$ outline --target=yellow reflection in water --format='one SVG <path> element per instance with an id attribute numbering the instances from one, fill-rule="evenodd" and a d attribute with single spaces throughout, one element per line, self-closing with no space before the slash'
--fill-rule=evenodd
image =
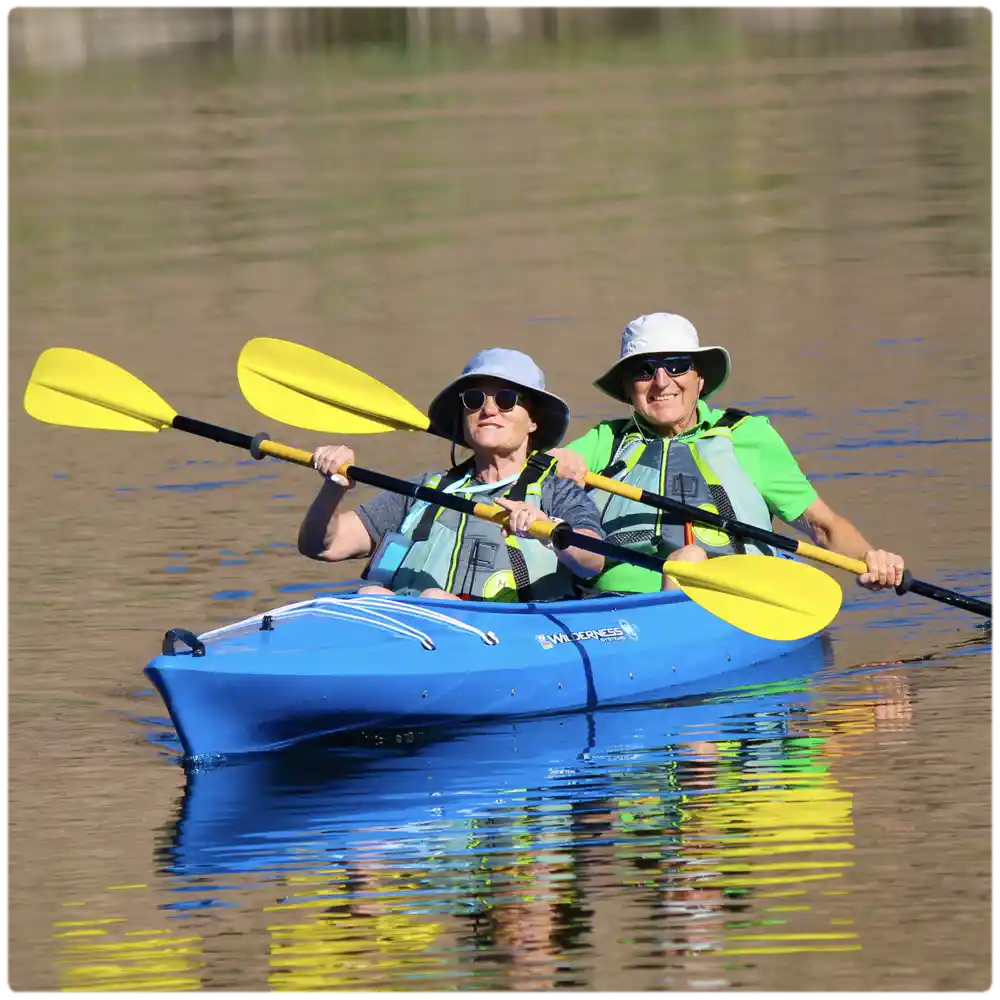
<path id="1" fill-rule="evenodd" d="M 423 954 L 437 939 L 444 926 L 408 912 L 419 885 L 399 872 L 390 871 L 326 870 L 290 877 L 289 883 L 313 887 L 303 893 L 292 893 L 286 901 L 265 909 L 279 912 L 320 909 L 324 912 L 305 920 L 270 925 L 269 984 L 275 990 L 299 990 L 381 986 L 439 972 L 445 959 Z M 357 884 L 349 894 L 348 878 L 355 882 L 360 879 L 364 899 L 357 898 Z"/>
<path id="2" fill-rule="evenodd" d="M 175 937 L 168 930 L 127 931 L 124 936 L 140 937 L 141 940 L 108 939 L 109 931 L 96 927 L 89 930 L 90 934 L 103 936 L 101 941 L 67 941 L 61 949 L 58 961 L 60 989 L 64 991 L 174 991 L 200 989 L 202 984 L 198 972 L 204 965 L 202 957 L 202 938 L 198 936 Z M 96 926 L 122 922 L 123 917 L 92 921 Z M 86 929 L 78 928 L 72 931 L 60 931 L 56 937 L 81 934 Z"/>
<path id="3" fill-rule="evenodd" d="M 715 918 L 699 924 L 700 940 L 713 942 L 715 954 L 725 956 L 861 950 L 862 945 L 849 917 L 830 917 L 825 906 L 814 908 L 805 900 L 793 906 L 770 906 L 748 911 L 746 920 L 734 920 L 725 913 L 725 901 L 792 895 L 807 896 L 822 885 L 821 897 L 849 895 L 853 887 L 827 888 L 829 881 L 842 879 L 854 865 L 849 859 L 831 859 L 828 853 L 853 851 L 852 794 L 839 785 L 830 768 L 837 759 L 852 751 L 852 741 L 880 726 L 909 723 L 909 700 L 904 681 L 895 676 L 860 681 L 877 695 L 876 699 L 839 703 L 804 717 L 810 735 L 790 735 L 778 741 L 779 751 L 744 753 L 738 744 L 695 744 L 699 762 L 708 761 L 704 780 L 691 782 L 704 788 L 685 798 L 679 830 L 678 856 L 697 888 L 693 889 L 703 907 L 715 897 Z"/>
<path id="4" fill-rule="evenodd" d="M 799 889 L 840 878 L 853 862 L 829 857 L 830 852 L 850 852 L 853 848 L 852 793 L 839 788 L 824 756 L 824 739 L 794 737 L 781 740 L 768 759 L 743 759 L 743 766 L 735 766 L 722 747 L 712 792 L 691 797 L 682 831 L 681 856 L 700 867 L 699 892 L 718 892 L 720 901 L 751 895 L 758 887 L 793 886 Z M 790 921 L 810 921 L 811 907 L 805 902 L 796 908 L 797 917 L 775 915 L 769 907 L 758 917 L 751 911 L 746 921 L 733 921 L 722 908 L 716 915 L 715 952 L 724 955 L 772 954 L 860 949 L 856 933 L 847 931 L 779 929 Z"/>
<path id="5" fill-rule="evenodd" d="M 885 681 L 876 682 L 879 699 L 843 703 L 800 717 L 809 734 L 796 733 L 791 724 L 783 724 L 768 737 L 765 719 L 760 738 L 728 741 L 701 740 L 681 745 L 681 760 L 658 774 L 660 792 L 618 799 L 618 826 L 624 828 L 622 857 L 637 867 L 626 872 L 625 884 L 655 888 L 666 912 L 664 952 L 677 955 L 709 950 L 723 956 L 860 950 L 862 946 L 849 918 L 830 918 L 825 906 L 814 907 L 807 899 L 811 892 L 823 897 L 850 894 L 851 888 L 827 888 L 850 872 L 854 862 L 843 856 L 853 850 L 852 793 L 839 786 L 830 766 L 851 749 L 844 744 L 882 724 L 908 722 L 908 699 L 897 678 L 891 678 L 889 701 L 901 703 L 899 709 L 886 708 Z M 788 896 L 807 897 L 793 905 L 755 906 L 755 901 Z"/>

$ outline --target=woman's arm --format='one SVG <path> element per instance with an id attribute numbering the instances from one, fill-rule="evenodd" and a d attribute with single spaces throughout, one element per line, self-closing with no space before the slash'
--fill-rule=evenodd
<path id="1" fill-rule="evenodd" d="M 336 562 L 350 558 L 370 555 L 373 546 L 372 539 L 357 513 L 353 511 L 338 513 L 337 509 L 345 494 L 355 484 L 338 476 L 339 483 L 326 479 L 303 519 L 298 534 L 298 549 L 304 556 L 323 561 Z M 349 447 L 331 445 L 321 447 L 314 452 L 314 465 L 323 476 L 336 475 L 336 470 L 342 466 L 354 464 L 354 453 Z"/>
<path id="2" fill-rule="evenodd" d="M 306 514 L 299 529 L 298 540 L 298 551 L 307 557 L 323 561 L 336 562 L 351 558 L 370 555 L 372 550 L 372 539 L 357 513 L 352 510 L 338 513 L 337 508 L 348 488 L 327 481 L 320 490 Z"/>
<path id="3" fill-rule="evenodd" d="M 590 579 L 602 572 L 604 568 L 605 559 L 603 555 L 573 546 L 556 551 L 559 560 L 577 576 L 583 579 Z M 603 537 L 591 529 L 581 528 L 576 530 L 580 534 L 599 539 Z"/>

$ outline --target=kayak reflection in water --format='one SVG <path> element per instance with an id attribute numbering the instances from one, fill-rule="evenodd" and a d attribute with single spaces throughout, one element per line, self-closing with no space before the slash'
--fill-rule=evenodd
<path id="1" fill-rule="evenodd" d="M 850 521 L 837 514 L 822 500 L 767 417 L 735 409 L 711 409 L 704 401 L 726 383 L 732 366 L 726 348 L 700 345 L 697 329 L 683 316 L 661 312 L 640 316 L 628 323 L 622 335 L 620 359 L 593 384 L 611 397 L 630 406 L 631 417 L 599 423 L 580 438 L 552 452 L 559 460 L 557 473 L 582 485 L 588 470 L 771 531 L 774 516 L 807 533 L 821 547 L 864 562 L 868 570 L 857 581 L 872 591 L 901 584 L 905 562 L 898 554 L 873 547 Z M 680 524 L 655 509 L 596 489 L 592 494 L 599 506 L 608 540 L 661 558 L 697 560 L 713 555 L 748 552 L 771 553 L 759 542 L 738 540 L 710 526 Z M 660 575 L 625 562 L 610 566 L 592 585 L 599 590 L 651 591 L 661 588 Z"/>
<path id="2" fill-rule="evenodd" d="M 514 350 L 493 347 L 475 354 L 458 378 L 439 393 L 427 410 L 432 431 L 453 442 L 451 470 L 423 474 L 416 482 L 485 503 L 495 503 L 511 512 L 506 527 L 387 491 L 352 511 L 338 511 L 345 493 L 354 486 L 336 471 L 355 460 L 348 446 L 330 443 L 314 452 L 314 466 L 326 479 L 301 524 L 298 541 L 299 552 L 312 558 L 334 562 L 360 556 L 372 556 L 362 576 L 370 582 L 360 593 L 509 601 L 549 600 L 573 596 L 577 579 L 588 580 L 603 570 L 604 557 L 573 547 L 558 551 L 549 543 L 526 535 L 532 523 L 542 517 L 569 522 L 574 530 L 598 538 L 605 537 L 596 505 L 578 484 L 555 475 L 555 460 L 543 452 L 561 441 L 571 416 L 566 402 L 544 389 L 544 374 L 528 355 Z M 472 458 L 455 465 L 454 444 L 472 448 Z"/>

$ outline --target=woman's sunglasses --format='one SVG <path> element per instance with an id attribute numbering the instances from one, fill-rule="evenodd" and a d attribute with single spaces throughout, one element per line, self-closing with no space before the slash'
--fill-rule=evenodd
<path id="1" fill-rule="evenodd" d="M 503 412 L 509 412 L 521 401 L 522 397 L 516 390 L 508 388 L 502 388 L 496 391 L 488 393 L 480 389 L 466 389 L 459 394 L 463 406 L 470 412 L 476 412 L 482 409 L 488 395 L 493 399 L 498 409 Z"/>
<path id="2" fill-rule="evenodd" d="M 693 357 L 689 355 L 658 355 L 646 357 L 636 362 L 630 369 L 630 377 L 636 381 L 649 381 L 653 379 L 658 369 L 663 368 L 669 376 L 676 377 L 691 371 L 695 367 Z"/>

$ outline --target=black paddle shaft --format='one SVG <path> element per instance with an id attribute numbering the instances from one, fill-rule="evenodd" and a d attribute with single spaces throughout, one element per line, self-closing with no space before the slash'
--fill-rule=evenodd
<path id="1" fill-rule="evenodd" d="M 627 549 L 598 538 L 573 531 L 569 525 L 564 522 L 558 524 L 553 531 L 551 538 L 553 545 L 560 550 L 573 546 L 602 555 L 617 562 L 626 562 L 659 573 L 663 572 L 664 560 L 650 554 Z"/>
<path id="2" fill-rule="evenodd" d="M 897 594 L 904 594 L 910 592 L 981 615 L 988 618 L 992 618 L 992 604 L 987 602 L 971 597 L 918 580 L 913 579 L 909 571 L 905 569 L 902 583 L 895 588 Z"/>
<path id="3" fill-rule="evenodd" d="M 393 492 L 475 516 L 476 501 L 357 466 L 350 466 L 344 471 L 351 479 L 386 491 Z M 662 571 L 663 562 L 652 555 L 632 551 L 590 536 L 577 533 L 566 523 L 558 524 L 552 534 L 552 543 L 558 550 L 574 546 L 658 572 Z M 250 451 L 256 459 L 264 457 L 259 451 L 260 441 L 269 439 L 267 434 L 249 435 L 178 414 L 172 421 L 173 428 Z"/>
<path id="4" fill-rule="evenodd" d="M 680 502 L 646 490 L 641 490 L 641 497 L 637 502 L 677 515 L 690 522 L 714 527 L 731 536 L 752 539 L 791 553 L 796 552 L 798 544 L 796 540 L 772 531 Z"/>
<path id="5" fill-rule="evenodd" d="M 350 466 L 344 471 L 351 479 L 386 491 L 393 492 L 475 516 L 476 501 L 357 466 Z M 652 555 L 633 551 L 575 531 L 567 524 L 561 522 L 554 530 L 551 537 L 553 545 L 560 550 L 574 546 L 603 555 L 621 562 L 626 562 L 661 573 L 664 562 Z M 266 457 L 258 450 L 261 441 L 270 439 L 266 432 L 253 436 L 177 414 L 172 421 L 172 428 L 250 451 L 254 458 Z"/>
<path id="6" fill-rule="evenodd" d="M 476 501 L 356 466 L 349 466 L 344 472 L 353 480 L 385 490 L 402 494 L 463 513 L 475 516 Z M 594 537 L 576 532 L 566 523 L 559 523 L 553 531 L 551 538 L 553 545 L 559 550 L 574 546 L 597 553 L 616 560 L 629 563 L 658 572 L 662 572 L 663 561 L 651 555 L 630 550 Z"/>
<path id="7" fill-rule="evenodd" d="M 661 495 L 642 490 L 641 503 L 662 510 L 679 515 L 690 521 L 714 527 L 730 535 L 755 540 L 787 552 L 794 553 L 798 552 L 798 541 L 787 536 L 691 506 Z M 990 618 L 992 617 L 992 605 L 987 602 L 913 578 L 910 572 L 906 570 L 901 584 L 895 588 L 896 594 L 912 593 Z"/>
<path id="8" fill-rule="evenodd" d="M 234 446 L 249 451 L 255 459 L 260 460 L 266 456 L 259 450 L 260 443 L 265 440 L 269 440 L 269 435 L 263 432 L 253 436 L 249 435 L 192 418 L 176 414 L 171 424 L 174 429 L 190 433 L 218 442 Z"/>

